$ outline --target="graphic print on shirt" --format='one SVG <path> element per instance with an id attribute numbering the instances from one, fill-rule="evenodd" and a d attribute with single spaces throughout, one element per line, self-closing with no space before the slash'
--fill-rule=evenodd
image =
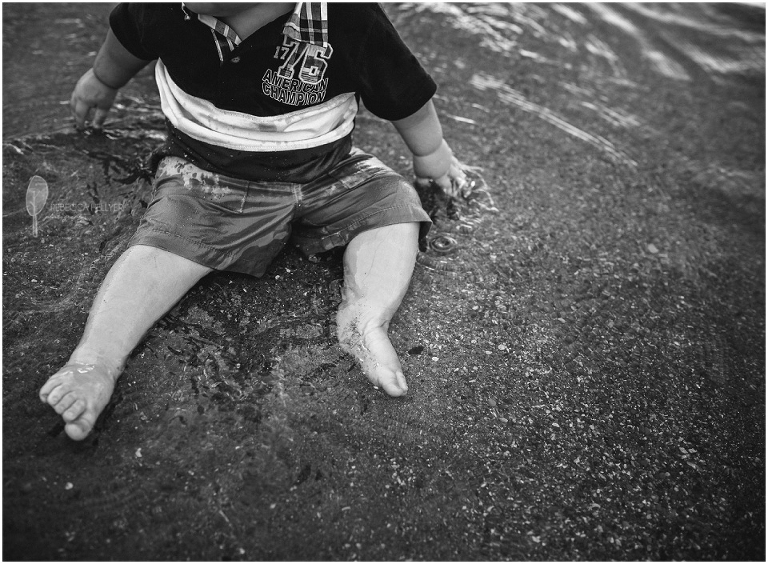
<path id="1" fill-rule="evenodd" d="M 283 44 L 277 47 L 274 58 L 283 61 L 277 71 L 267 70 L 262 79 L 262 89 L 264 94 L 277 101 L 291 105 L 300 106 L 312 105 L 322 102 L 326 95 L 328 80 L 325 76 L 329 60 L 333 52 L 332 48 L 329 43 L 325 46 L 297 41 L 287 36 L 283 36 Z"/>

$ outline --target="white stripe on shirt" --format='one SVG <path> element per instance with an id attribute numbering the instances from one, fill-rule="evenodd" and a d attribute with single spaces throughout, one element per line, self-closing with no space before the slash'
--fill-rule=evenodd
<path id="1" fill-rule="evenodd" d="M 195 139 L 213 145 L 242 151 L 261 152 L 288 151 L 318 147 L 342 139 L 353 130 L 358 107 L 354 93 L 344 93 L 322 103 L 296 111 L 276 116 L 260 117 L 245 113 L 220 109 L 208 100 L 189 95 L 174 83 L 161 60 L 157 62 L 155 75 L 161 99 L 162 111 L 176 129 Z"/>

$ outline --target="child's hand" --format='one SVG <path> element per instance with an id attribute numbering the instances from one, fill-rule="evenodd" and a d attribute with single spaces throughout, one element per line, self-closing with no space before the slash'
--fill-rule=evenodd
<path id="1" fill-rule="evenodd" d="M 79 80 L 71 96 L 70 105 L 77 129 L 83 129 L 92 109 L 94 109 L 92 124 L 94 128 L 101 129 L 108 112 L 114 101 L 118 90 L 108 86 L 99 80 L 91 68 Z"/>
<path id="2" fill-rule="evenodd" d="M 451 161 L 448 173 L 439 178 L 431 179 L 437 185 L 448 195 L 452 197 L 457 197 L 463 194 L 463 189 L 468 185 L 467 177 L 462 169 L 461 164 L 455 156 L 451 156 Z M 426 179 L 417 179 L 423 181 Z"/>
<path id="3" fill-rule="evenodd" d="M 426 156 L 414 156 L 414 169 L 417 184 L 423 186 L 433 183 L 440 187 L 446 194 L 452 197 L 457 197 L 462 193 L 462 189 L 467 185 L 467 179 L 460 163 L 452 153 L 446 142 L 444 140 L 441 147 L 433 154 Z"/>

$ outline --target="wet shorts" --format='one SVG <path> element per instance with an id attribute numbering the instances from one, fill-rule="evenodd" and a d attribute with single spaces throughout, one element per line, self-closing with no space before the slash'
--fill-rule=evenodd
<path id="1" fill-rule="evenodd" d="M 431 223 L 414 188 L 403 178 L 374 157 L 354 148 L 343 161 L 319 178 L 306 184 L 246 181 L 203 170 L 178 157 L 166 157 L 160 162 L 156 175 L 152 200 L 130 244 L 147 245 L 165 250 L 216 270 L 227 270 L 262 276 L 269 264 L 289 240 L 308 255 L 347 245 L 356 235 L 364 231 L 392 224 L 420 222 L 420 241 L 425 238 Z"/>

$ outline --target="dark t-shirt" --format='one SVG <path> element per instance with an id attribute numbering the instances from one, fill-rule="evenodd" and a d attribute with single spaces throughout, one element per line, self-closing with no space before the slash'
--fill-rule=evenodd
<path id="1" fill-rule="evenodd" d="M 279 116 L 324 103 L 346 93 L 354 93 L 372 113 L 386 120 L 398 120 L 411 115 L 429 101 L 436 91 L 435 83 L 403 42 L 378 4 L 328 3 L 328 49 L 295 49 L 296 42 L 283 37 L 283 27 L 289 15 L 282 16 L 261 28 L 230 50 L 223 39 L 192 13 L 187 13 L 180 4 L 119 4 L 110 15 L 111 28 L 122 45 L 136 57 L 146 60 L 161 59 L 173 82 L 187 94 L 211 102 L 217 109 L 263 117 Z M 162 153 L 186 158 L 202 168 L 247 179 L 276 180 L 306 182 L 344 157 L 351 147 L 351 132 L 342 138 L 317 147 L 258 152 L 229 149 L 195 139 L 169 124 L 169 136 Z"/>

